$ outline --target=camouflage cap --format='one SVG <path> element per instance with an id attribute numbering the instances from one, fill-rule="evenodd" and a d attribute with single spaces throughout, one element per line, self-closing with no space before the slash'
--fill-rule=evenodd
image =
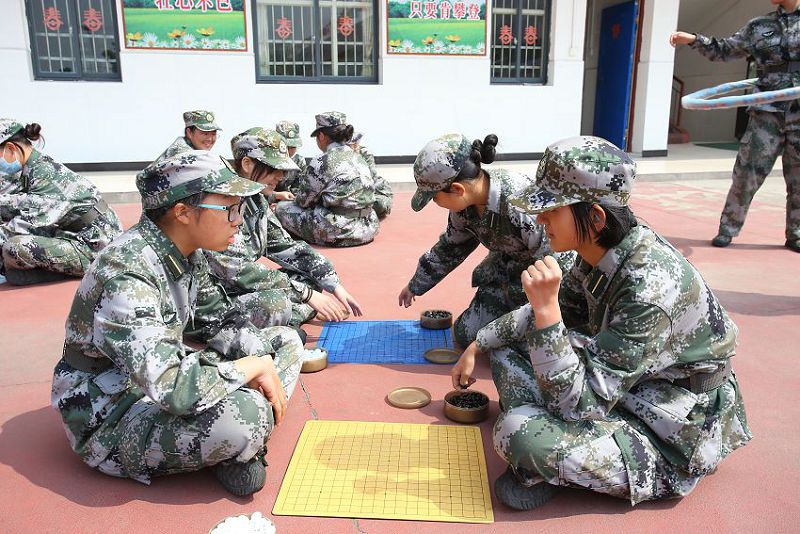
<path id="1" fill-rule="evenodd" d="M 284 120 L 277 123 L 275 129 L 278 133 L 284 137 L 287 147 L 298 147 L 302 146 L 302 141 L 299 135 L 300 129 L 298 124 L 293 122 Z"/>
<path id="2" fill-rule="evenodd" d="M 471 144 L 463 134 L 446 134 L 427 143 L 418 154 L 413 167 L 414 177 L 417 184 L 417 190 L 412 199 L 411 203 L 413 211 L 420 211 L 438 192 L 448 188 L 461 171 L 471 152 Z"/>
<path id="3" fill-rule="evenodd" d="M 337 111 L 331 111 L 315 115 L 316 123 L 316 129 L 311 133 L 311 137 L 316 137 L 320 129 L 328 127 L 343 125 L 347 125 L 347 119 L 345 114 Z"/>
<path id="4" fill-rule="evenodd" d="M 143 210 L 162 207 L 201 192 L 243 197 L 254 195 L 262 190 L 263 186 L 238 176 L 228 163 L 223 158 L 202 150 L 191 150 L 152 164 L 137 175 L 136 184 L 142 198 Z"/>
<path id="5" fill-rule="evenodd" d="M 298 166 L 289 155 L 287 145 L 283 136 L 276 131 L 256 127 L 243 132 L 232 139 L 231 144 L 234 159 L 238 160 L 246 156 L 258 160 L 275 169 L 284 170 L 299 170 Z"/>
<path id="6" fill-rule="evenodd" d="M 6 142 L 7 140 L 18 132 L 24 129 L 24 125 L 12 119 L 8 118 L 0 118 L 0 144 Z"/>
<path id="7" fill-rule="evenodd" d="M 183 113 L 183 118 L 186 128 L 193 126 L 204 131 L 213 131 L 222 130 L 216 123 L 214 113 L 203 110 L 197 110 L 193 111 L 187 111 Z"/>
<path id="8" fill-rule="evenodd" d="M 525 190 L 520 197 L 511 201 L 513 205 L 525 212 L 533 214 L 580 202 L 603 203 L 607 205 L 622 206 L 627 205 L 636 173 L 636 164 L 627 153 L 605 139 L 591 136 L 579 136 L 562 140 L 552 144 L 547 148 L 538 166 L 536 182 Z"/>
<path id="9" fill-rule="evenodd" d="M 349 145 L 355 145 L 360 144 L 361 141 L 363 137 L 363 133 L 359 131 L 356 131 L 351 138 L 347 143 Z"/>

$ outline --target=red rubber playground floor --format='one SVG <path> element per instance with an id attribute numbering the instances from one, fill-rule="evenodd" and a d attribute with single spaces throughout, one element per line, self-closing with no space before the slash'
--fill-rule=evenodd
<path id="1" fill-rule="evenodd" d="M 156 479 L 149 487 L 130 480 L 112 478 L 92 471 L 71 452 L 56 412 L 49 405 L 51 372 L 61 353 L 64 321 L 78 282 L 70 281 L 25 288 L 0 285 L 0 487 L 0 532 L 114 533 L 119 532 L 205 532 L 226 516 L 260 511 L 275 522 L 278 532 L 360 533 L 411 532 L 418 534 L 437 532 L 798 532 L 800 462 L 798 458 L 800 398 L 800 360 L 797 341 L 800 324 L 800 256 L 783 248 L 784 204 L 780 194 L 757 196 L 742 235 L 727 250 L 710 247 L 723 197 L 718 184 L 699 181 L 690 183 L 638 183 L 633 206 L 636 213 L 680 249 L 702 272 L 740 328 L 739 350 L 732 363 L 740 379 L 754 440 L 732 455 L 687 498 L 630 506 L 627 502 L 572 489 L 562 491 L 544 507 L 530 512 L 513 512 L 494 500 L 495 525 L 480 525 L 361 519 L 271 516 L 277 492 L 303 424 L 310 419 L 377 421 L 446 424 L 441 401 L 449 386 L 449 366 L 429 366 L 338 364 L 313 375 L 303 375 L 285 420 L 271 438 L 266 489 L 247 499 L 233 498 L 220 487 L 209 471 Z M 325 249 L 345 283 L 366 310 L 365 320 L 414 319 L 426 308 L 443 308 L 458 312 L 471 300 L 470 273 L 485 252 L 479 251 L 409 310 L 397 307 L 397 295 L 412 274 L 419 255 L 435 242 L 446 221 L 446 212 L 433 206 L 416 215 L 409 207 L 410 192 L 396 194 L 396 207 L 372 245 L 349 249 Z M 490 420 L 480 424 L 491 481 L 505 470 L 491 446 L 491 425 L 499 409 L 486 362 L 478 371 L 477 389 L 491 394 Z M 433 402 L 421 410 L 398 410 L 383 401 L 388 391 L 399 386 L 421 386 L 432 392 Z M 115 205 L 127 228 L 138 219 L 138 205 Z M 309 327 L 311 344 L 322 327 Z"/>

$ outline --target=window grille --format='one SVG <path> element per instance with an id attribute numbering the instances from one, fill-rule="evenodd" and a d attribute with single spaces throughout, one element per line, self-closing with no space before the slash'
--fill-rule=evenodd
<path id="1" fill-rule="evenodd" d="M 550 24 L 551 0 L 494 0 L 492 11 L 491 79 L 493 83 L 546 83 Z"/>
<path id="2" fill-rule="evenodd" d="M 31 40 L 31 48 L 33 68 L 36 79 L 120 80 L 118 28 L 114 0 L 26 0 L 27 16 Z"/>
<path id="3" fill-rule="evenodd" d="M 377 80 L 377 6 L 375 0 L 254 0 L 255 42 L 258 81 L 280 81 L 373 82 Z"/>

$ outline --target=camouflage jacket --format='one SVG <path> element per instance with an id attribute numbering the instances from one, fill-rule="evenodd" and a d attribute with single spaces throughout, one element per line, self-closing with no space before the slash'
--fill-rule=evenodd
<path id="1" fill-rule="evenodd" d="M 101 195 L 97 188 L 88 180 L 55 161 L 49 156 L 34 149 L 20 173 L 11 178 L 7 178 L 0 182 L 0 243 L 15 235 L 32 235 L 80 241 L 97 252 L 122 233 L 122 225 L 113 210 L 109 207 L 104 215 L 96 218 L 90 225 L 76 231 L 67 228 L 79 221 L 82 216 L 101 200 Z"/>
<path id="2" fill-rule="evenodd" d="M 299 168 L 299 170 L 294 170 L 285 172 L 285 176 L 276 189 L 276 191 L 289 191 L 296 194 L 303 175 L 307 172 L 308 165 L 305 158 L 297 151 L 292 158 Z"/>
<path id="3" fill-rule="evenodd" d="M 559 296 L 563 322 L 537 331 L 529 303 L 489 324 L 478 333 L 477 346 L 483 351 L 527 341 L 534 373 L 549 411 L 564 420 L 624 418 L 649 437 L 668 460 L 694 475 L 703 474 L 716 465 L 721 457 L 744 444 L 751 436 L 735 380 L 707 393 L 693 393 L 671 382 L 697 373 L 715 371 L 734 355 L 737 329 L 695 268 L 665 240 L 645 226 L 633 228 L 618 246 L 609 250 L 594 269 L 580 259 L 563 278 Z"/>
<path id="4" fill-rule="evenodd" d="M 514 301 L 524 301 L 520 278 L 521 272 L 535 261 L 553 253 L 542 227 L 535 222 L 535 216 L 525 214 L 510 205 L 510 200 L 519 196 L 525 187 L 530 186 L 531 181 L 527 176 L 502 169 L 487 170 L 490 180 L 490 188 L 488 204 L 483 215 L 479 215 L 474 205 L 462 211 L 449 213 L 447 228 L 433 247 L 420 258 L 417 269 L 408 286 L 414 295 L 422 295 L 432 288 L 460 264 L 481 244 L 489 250 L 489 254 L 474 270 L 472 276 L 472 287 L 478 287 L 488 285 L 507 286 L 515 289 Z M 569 254 L 556 255 L 562 262 L 573 257 Z"/>
<path id="5" fill-rule="evenodd" d="M 194 149 L 183 135 L 175 139 L 154 161 L 154 163 L 167 159 L 184 152 L 194 150 Z"/>
<path id="6" fill-rule="evenodd" d="M 364 160 L 345 145 L 331 142 L 325 153 L 312 160 L 297 190 L 295 202 L 302 208 L 311 208 L 320 205 L 335 213 L 347 214 L 351 212 L 371 210 L 374 200 L 374 185 L 369 168 Z"/>
<path id="7" fill-rule="evenodd" d="M 314 281 L 325 290 L 331 292 L 340 284 L 340 280 L 331 262 L 304 241 L 296 241 L 286 232 L 262 195 L 256 195 L 245 199 L 246 207 L 244 221 L 231 246 L 223 252 L 204 251 L 213 272 L 219 278 L 226 289 L 230 288 L 234 293 L 253 291 L 264 277 L 262 272 L 269 267 L 254 262 L 264 256 L 288 270 Z M 301 296 L 292 300 L 303 301 L 307 285 L 291 280 L 292 285 Z"/>
<path id="8" fill-rule="evenodd" d="M 367 164 L 371 174 L 374 183 L 376 200 L 377 201 L 379 197 L 385 197 L 390 204 L 393 197 L 393 192 L 388 182 L 382 177 L 378 173 L 374 155 L 364 146 L 359 145 L 358 153 L 359 153 Z"/>
<path id="9" fill-rule="evenodd" d="M 778 90 L 800 85 L 800 65 L 791 72 L 787 67 L 790 62 L 800 62 L 800 10 L 789 13 L 779 6 L 777 10 L 751 20 L 745 26 L 730 37 L 722 39 L 698 34 L 696 41 L 689 45 L 709 59 L 726 61 L 737 58 L 749 58 L 755 61 L 759 74 L 758 88 L 762 91 Z M 792 101 L 753 105 L 752 109 L 775 112 L 787 110 Z M 774 72 L 781 70 L 785 72 Z"/>
<path id="10" fill-rule="evenodd" d="M 52 387 L 52 404 L 61 413 L 72 448 L 91 466 L 99 465 L 119 442 L 128 419 L 136 415 L 127 413 L 135 402 L 146 396 L 167 412 L 181 416 L 201 413 L 243 385 L 245 377 L 231 361 L 245 356 L 272 354 L 273 350 L 267 338 L 232 306 L 221 287 L 211 282 L 208 265 L 199 249 L 186 258 L 160 229 L 144 215 L 139 222 L 103 251 L 87 271 L 75 295 L 66 325 L 66 345 L 90 358 L 110 359 L 114 365 L 99 373 L 79 371 L 61 362 L 56 366 Z M 210 334 L 204 339 L 208 347 L 196 352 L 183 343 L 184 332 L 191 326 Z"/>

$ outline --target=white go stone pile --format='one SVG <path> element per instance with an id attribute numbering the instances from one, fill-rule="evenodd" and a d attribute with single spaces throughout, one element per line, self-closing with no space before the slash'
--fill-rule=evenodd
<path id="1" fill-rule="evenodd" d="M 260 512 L 255 512 L 250 516 L 244 515 L 232 516 L 227 518 L 216 526 L 209 534 L 276 534 L 275 525 L 268 519 L 263 517 Z"/>

